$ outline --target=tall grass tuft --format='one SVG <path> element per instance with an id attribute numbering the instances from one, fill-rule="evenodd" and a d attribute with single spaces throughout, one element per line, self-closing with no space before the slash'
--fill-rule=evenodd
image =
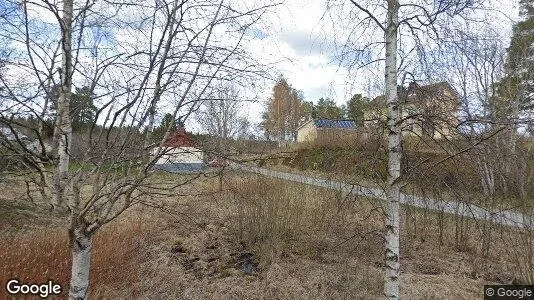
<path id="1" fill-rule="evenodd" d="M 349 215 L 354 207 L 355 201 L 342 201 L 341 195 L 335 191 L 327 191 L 303 185 L 289 184 L 279 180 L 260 178 L 238 182 L 234 182 L 232 187 L 235 206 L 233 213 L 232 232 L 243 245 L 259 254 L 262 263 L 269 264 L 282 255 L 292 254 L 315 256 L 323 252 L 332 240 L 340 236 L 339 231 L 349 230 L 355 226 L 349 226 Z"/>
<path id="2" fill-rule="evenodd" d="M 37 232 L 25 233 L 0 241 L 0 282 L 1 286 L 0 295 L 7 297 L 5 288 L 6 282 L 15 277 L 25 283 L 45 283 L 50 279 L 62 286 L 61 299 L 65 298 L 68 292 L 70 276 L 71 257 L 66 230 L 54 229 L 43 229 Z M 90 274 L 90 294 L 101 289 L 112 288 L 117 284 L 132 283 L 140 280 L 139 256 L 136 252 L 148 234 L 146 221 L 137 216 L 133 219 L 113 222 L 96 235 L 93 241 L 93 249 Z"/>

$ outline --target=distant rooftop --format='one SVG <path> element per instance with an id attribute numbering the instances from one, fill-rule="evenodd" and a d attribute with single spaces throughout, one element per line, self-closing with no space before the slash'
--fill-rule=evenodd
<path id="1" fill-rule="evenodd" d="M 450 100 L 459 101 L 457 97 L 457 93 L 451 85 L 447 82 L 439 82 L 435 83 L 426 85 L 420 85 L 416 83 L 412 83 L 406 88 L 401 86 L 397 86 L 397 90 L 399 101 L 405 103 L 411 103 L 422 102 L 430 100 L 436 98 L 440 98 L 446 100 Z M 375 98 L 370 102 L 370 106 L 373 107 L 385 106 L 386 102 L 385 95 L 382 95 Z M 452 98 L 448 97 L 444 97 L 444 91 L 448 90 L 453 96 Z"/>
<path id="2" fill-rule="evenodd" d="M 171 133 L 164 143 L 161 145 L 164 147 L 178 148 L 183 147 L 198 147 L 194 140 L 188 136 L 188 135 L 183 127 L 181 127 L 175 132 Z"/>
<path id="3" fill-rule="evenodd" d="M 341 120 L 321 119 L 314 119 L 313 121 L 316 127 L 319 128 L 355 128 L 357 127 L 355 121 L 351 120 Z"/>

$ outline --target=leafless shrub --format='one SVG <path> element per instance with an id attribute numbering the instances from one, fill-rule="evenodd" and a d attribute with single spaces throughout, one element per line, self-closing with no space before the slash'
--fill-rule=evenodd
<path id="1" fill-rule="evenodd" d="M 334 191 L 325 191 L 307 186 L 288 183 L 274 179 L 256 178 L 231 183 L 232 196 L 234 200 L 233 219 L 233 233 L 241 243 L 259 253 L 264 264 L 269 264 L 284 256 L 295 254 L 299 254 L 312 257 L 319 257 L 337 244 L 344 244 L 343 235 L 350 234 L 354 236 L 353 242 L 366 235 L 366 227 L 361 224 L 364 213 L 358 218 L 353 214 L 358 208 L 356 201 L 352 198 Z M 362 212 L 370 209 L 359 206 Z M 357 232 L 351 231 L 357 227 Z"/>

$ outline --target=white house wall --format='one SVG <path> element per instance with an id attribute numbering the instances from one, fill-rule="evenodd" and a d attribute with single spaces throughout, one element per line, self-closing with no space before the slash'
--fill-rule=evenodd
<path id="1" fill-rule="evenodd" d="M 310 121 L 297 130 L 297 142 L 301 143 L 303 142 L 312 141 L 316 139 L 317 137 L 317 130 L 313 121 Z"/>
<path id="2" fill-rule="evenodd" d="M 160 153 L 164 153 L 157 159 L 156 165 L 169 164 L 202 164 L 204 157 L 203 151 L 197 148 L 191 147 L 183 147 L 179 148 L 163 148 Z M 152 152 L 154 156 L 159 148 L 155 148 Z"/>

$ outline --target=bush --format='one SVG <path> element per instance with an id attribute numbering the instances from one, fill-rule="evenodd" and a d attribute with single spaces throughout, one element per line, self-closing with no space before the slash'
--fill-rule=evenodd
<path id="1" fill-rule="evenodd" d="M 285 183 L 279 180 L 259 178 L 240 182 L 234 182 L 232 186 L 235 202 L 233 213 L 232 231 L 237 240 L 247 248 L 258 254 L 262 262 L 268 264 L 278 257 L 290 253 L 296 253 L 314 256 L 326 247 L 327 240 L 334 239 L 335 232 L 347 230 L 347 217 L 356 203 L 355 201 L 345 201 L 339 192 L 319 189 L 305 185 Z"/>

